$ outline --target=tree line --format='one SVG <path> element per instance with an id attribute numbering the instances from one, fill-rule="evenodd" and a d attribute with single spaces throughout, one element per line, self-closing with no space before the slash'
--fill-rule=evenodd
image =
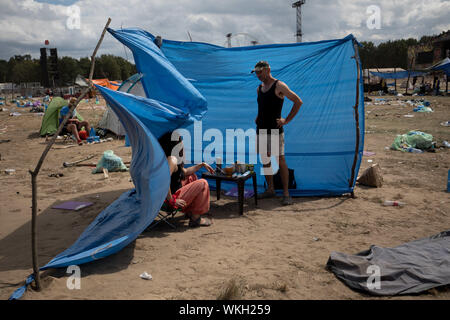
<path id="1" fill-rule="evenodd" d="M 363 47 L 359 48 L 359 52 L 363 68 L 379 68 L 398 67 L 406 70 L 410 68 L 410 61 L 408 61 L 408 48 L 412 46 L 421 45 L 431 45 L 432 42 L 438 35 L 432 36 L 423 36 L 418 40 L 413 38 L 389 41 L 376 45 L 372 42 L 361 42 Z M 40 59 L 32 59 L 30 55 L 16 55 L 8 60 L 0 60 L 0 82 L 12 82 L 17 84 L 25 82 L 41 82 L 41 76 Z M 107 78 L 111 80 L 125 80 L 129 77 L 137 72 L 135 65 L 118 56 L 104 54 L 96 59 L 94 74 L 93 78 Z M 77 59 L 66 56 L 58 59 L 58 63 L 59 79 L 56 81 L 59 86 L 69 85 L 73 84 L 77 75 L 79 74 L 87 78 L 90 71 L 90 60 L 88 57 Z"/>
<path id="2" fill-rule="evenodd" d="M 8 60 L 0 60 L 0 82 L 12 82 L 17 84 L 27 82 L 41 82 L 41 68 L 39 59 L 32 59 L 31 55 L 16 55 Z M 107 78 L 111 80 L 125 80 L 137 72 L 135 65 L 121 57 L 112 55 L 105 54 L 95 58 L 94 79 L 103 78 Z M 58 59 L 57 65 L 59 78 L 54 80 L 58 86 L 73 85 L 77 75 L 81 75 L 88 79 L 91 65 L 90 58 L 86 57 L 85 58 L 75 59 L 71 57 L 65 56 Z"/>
<path id="3" fill-rule="evenodd" d="M 383 42 L 376 46 L 373 42 L 361 42 L 362 48 L 359 48 L 359 52 L 361 60 L 362 66 L 364 69 L 375 68 L 388 68 L 397 67 L 407 70 L 411 68 L 411 61 L 408 61 L 408 48 L 417 45 L 422 45 L 431 46 L 433 40 L 440 35 L 436 35 L 432 36 L 423 36 L 418 40 L 413 38 L 405 39 Z M 446 32 L 442 32 L 441 35 L 445 33 Z"/>

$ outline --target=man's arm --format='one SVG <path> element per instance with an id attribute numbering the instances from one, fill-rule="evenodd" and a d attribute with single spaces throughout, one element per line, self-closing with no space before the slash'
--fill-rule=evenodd
<path id="1" fill-rule="evenodd" d="M 279 126 L 280 127 L 287 124 L 288 123 L 295 117 L 299 110 L 303 102 L 297 94 L 296 94 L 291 90 L 289 88 L 286 84 L 280 81 L 278 83 L 277 89 L 279 96 L 289 98 L 287 99 L 291 100 L 294 104 L 289 114 L 286 119 L 281 118 L 276 120 Z"/>

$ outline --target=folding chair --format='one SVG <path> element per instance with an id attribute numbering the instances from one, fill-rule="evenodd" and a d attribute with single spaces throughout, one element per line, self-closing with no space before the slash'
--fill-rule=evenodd
<path id="1" fill-rule="evenodd" d="M 153 228 L 157 225 L 162 222 L 164 222 L 170 226 L 171 228 L 176 229 L 176 226 L 169 221 L 173 219 L 177 213 L 181 211 L 181 209 L 177 208 L 175 209 L 169 206 L 165 203 L 164 203 L 160 210 L 158 214 L 158 220 L 153 221 L 151 225 L 146 229 L 150 229 L 149 230 Z"/>

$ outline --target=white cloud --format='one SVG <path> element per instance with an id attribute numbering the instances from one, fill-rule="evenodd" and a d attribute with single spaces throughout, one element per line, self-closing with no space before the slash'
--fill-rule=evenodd
<path id="1" fill-rule="evenodd" d="M 111 28 L 140 27 L 156 35 L 160 35 L 166 39 L 188 41 L 188 30 L 194 41 L 225 45 L 227 33 L 247 33 L 249 37 L 241 37 L 241 43 L 256 39 L 262 44 L 295 42 L 296 24 L 296 12 L 291 6 L 294 0 L 229 0 L 225 1 L 207 0 L 151 0 L 147 1 L 133 0 L 80 0 L 74 3 L 80 7 L 80 29 L 68 30 L 67 25 L 67 6 L 47 3 L 52 1 L 14 0 L 0 0 L 0 59 L 8 59 L 11 55 L 28 53 L 38 58 L 40 48 L 46 39 L 50 40 L 51 47 L 57 47 L 60 56 L 67 55 L 78 57 L 91 55 L 108 17 L 112 19 Z M 419 38 L 423 35 L 436 34 L 449 29 L 450 1 L 440 0 L 417 1 L 413 0 L 338 0 L 333 2 L 326 0 L 307 0 L 303 8 L 303 41 L 315 41 L 345 37 L 349 33 L 353 34 L 361 41 L 372 41 L 377 42 L 409 37 Z M 366 10 L 371 4 L 381 8 L 381 29 L 368 30 L 366 22 L 369 17 Z M 110 53 L 125 56 L 123 46 L 107 34 L 98 54 Z"/>

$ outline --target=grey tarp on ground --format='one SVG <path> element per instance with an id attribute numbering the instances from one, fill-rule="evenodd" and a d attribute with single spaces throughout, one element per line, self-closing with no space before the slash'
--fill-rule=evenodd
<path id="1" fill-rule="evenodd" d="M 332 252 L 327 263 L 327 269 L 332 272 L 347 285 L 353 289 L 363 291 L 372 295 L 401 295 L 418 293 L 435 287 L 450 284 L 450 229 L 434 236 L 406 243 L 394 248 L 385 248 L 374 246 L 367 250 L 354 255 Z M 371 266 L 378 266 L 380 273 L 380 288 L 368 288 L 373 286 L 376 267 L 367 269 Z"/>

